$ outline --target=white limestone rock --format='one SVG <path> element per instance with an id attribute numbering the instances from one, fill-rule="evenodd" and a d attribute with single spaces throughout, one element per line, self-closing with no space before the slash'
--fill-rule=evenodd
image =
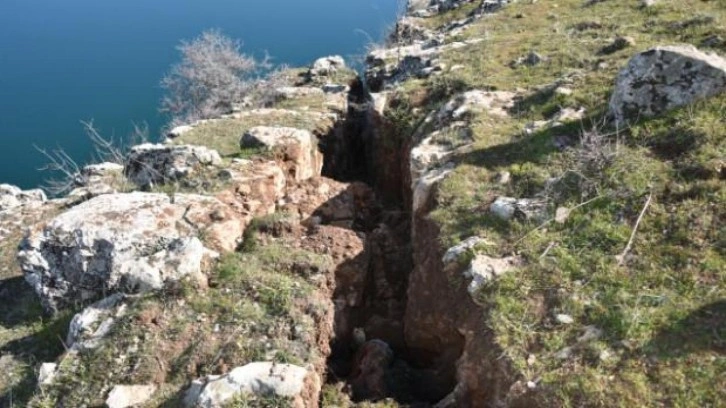
<path id="1" fill-rule="evenodd" d="M 96 348 L 100 345 L 100 341 L 109 333 L 117 319 L 125 314 L 126 307 L 123 301 L 126 297 L 121 294 L 114 294 L 89 306 L 74 316 L 70 323 L 65 346 L 72 350 L 87 350 Z"/>
<path id="2" fill-rule="evenodd" d="M 235 368 L 224 376 L 212 375 L 200 380 L 195 381 L 187 392 L 184 401 L 185 407 L 204 408 L 219 408 L 238 394 L 273 395 L 291 398 L 295 400 L 294 406 L 303 406 L 299 399 L 305 388 L 306 381 L 314 377 L 313 381 L 318 383 L 317 374 L 305 368 L 289 364 L 278 364 L 270 362 L 258 362 Z"/>
<path id="3" fill-rule="evenodd" d="M 497 198 L 490 206 L 489 211 L 502 220 L 508 221 L 512 219 L 516 216 L 521 218 L 528 219 L 542 220 L 546 215 L 547 205 L 546 201 L 535 199 L 520 199 L 502 196 Z"/>
<path id="4" fill-rule="evenodd" d="M 39 369 L 38 376 L 38 383 L 41 387 L 46 386 L 51 384 L 55 378 L 57 373 L 58 365 L 57 363 L 42 363 Z"/>
<path id="5" fill-rule="evenodd" d="M 131 408 L 140 407 L 149 400 L 150 400 L 157 388 L 154 384 L 149 385 L 116 385 L 110 392 L 106 400 L 106 406 L 109 408 Z"/>
<path id="6" fill-rule="evenodd" d="M 619 74 L 609 106 L 611 115 L 619 123 L 624 123 L 629 119 L 656 116 L 672 109 L 690 104 L 696 101 L 722 93 L 726 90 L 726 59 L 714 54 L 707 54 L 691 46 L 660 46 L 635 55 Z"/>
<path id="7" fill-rule="evenodd" d="M 431 194 L 434 190 L 435 186 L 445 179 L 452 172 L 454 167 L 453 164 L 448 164 L 441 167 L 432 169 L 425 172 L 421 175 L 412 180 L 413 188 L 413 211 L 417 212 L 425 208 L 429 202 Z"/>
<path id="8" fill-rule="evenodd" d="M 243 232 L 243 226 L 231 209 L 214 198 L 194 195 L 176 195 L 172 198 L 166 194 L 136 193 L 102 195 L 76 206 L 47 223 L 35 227 L 23 241 L 18 257 L 27 281 L 35 290 L 45 308 L 52 312 L 65 304 L 97 298 L 101 295 L 119 291 L 136 292 L 161 288 L 166 281 L 176 281 L 188 276 L 204 282 L 203 270 L 209 259 L 216 257 L 216 253 L 205 248 L 196 236 L 204 234 L 205 240 L 211 247 L 223 250 L 234 250 Z"/>
<path id="9" fill-rule="evenodd" d="M 47 197 L 43 191 L 39 189 L 27 190 L 23 190 L 16 186 L 5 184 L 0 184 L 0 211 L 5 211 L 24 206 L 37 206 L 41 205 L 47 201 Z"/>
<path id="10" fill-rule="evenodd" d="M 295 181 L 302 181 L 321 174 L 323 162 L 323 158 L 317 146 L 317 138 L 309 131 L 295 128 L 258 126 L 251 129 L 244 133 L 240 140 L 240 148 L 263 147 L 269 150 L 284 149 L 287 157 L 292 166 L 291 170 Z"/>
<path id="11" fill-rule="evenodd" d="M 477 246 L 481 244 L 486 243 L 486 240 L 478 236 L 474 236 L 467 239 L 463 241 L 457 245 L 449 248 L 442 259 L 445 266 L 451 265 L 456 262 L 460 259 L 462 255 L 470 251 Z"/>
<path id="12" fill-rule="evenodd" d="M 342 70 L 346 68 L 346 64 L 344 58 L 338 55 L 334 55 L 320 58 L 315 61 L 310 68 L 309 73 L 310 77 L 323 76 L 328 76 L 338 71 Z"/>
<path id="13" fill-rule="evenodd" d="M 167 134 L 167 138 L 172 139 L 174 139 L 180 137 L 194 129 L 194 126 L 188 125 L 182 125 L 172 128 Z"/>
<path id="14" fill-rule="evenodd" d="M 524 263 L 520 257 L 514 256 L 503 258 L 494 258 L 481 254 L 477 254 L 473 259 L 468 269 L 463 273 L 464 277 L 471 280 L 467 289 L 470 295 L 474 296 L 479 290 L 483 286 L 492 281 L 496 278 L 515 269 Z"/>
<path id="15" fill-rule="evenodd" d="M 465 117 L 467 114 L 484 111 L 494 116 L 507 117 L 509 116 L 508 110 L 513 107 L 516 94 L 512 92 L 500 91 L 491 91 L 473 90 L 462 93 L 456 96 L 440 109 L 437 115 L 437 121 L 444 122 L 454 120 L 459 120 Z"/>

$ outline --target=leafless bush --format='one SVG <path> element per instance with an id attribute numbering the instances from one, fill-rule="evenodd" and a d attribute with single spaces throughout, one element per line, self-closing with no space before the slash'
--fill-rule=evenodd
<path id="1" fill-rule="evenodd" d="M 231 111 L 234 104 L 242 101 L 255 88 L 255 80 L 267 65 L 267 61 L 258 61 L 251 56 L 241 53 L 241 43 L 225 36 L 218 30 L 208 30 L 192 41 L 183 41 L 178 48 L 182 57 L 182 61 L 172 66 L 170 72 L 162 79 L 161 84 L 166 93 L 161 105 L 161 110 L 171 116 L 171 126 L 188 123 L 201 119 L 212 118 Z"/>
<path id="2" fill-rule="evenodd" d="M 545 194 L 557 200 L 561 200 L 570 195 L 575 194 L 585 198 L 595 197 L 601 194 L 600 190 L 608 168 L 614 163 L 619 151 L 619 131 L 605 132 L 604 124 L 599 126 L 595 125 L 589 129 L 581 129 L 579 144 L 568 149 L 570 168 L 561 176 L 554 179 L 547 187 Z"/>
<path id="3" fill-rule="evenodd" d="M 269 72 L 264 78 L 254 81 L 247 103 L 252 106 L 258 106 L 267 107 L 279 101 L 280 96 L 277 91 L 279 88 L 292 85 L 296 79 L 290 75 L 291 69 L 286 65 L 282 65 Z"/>
<path id="4" fill-rule="evenodd" d="M 64 149 L 59 147 L 51 150 L 34 146 L 46 158 L 47 162 L 40 170 L 52 173 L 53 177 L 45 181 L 43 188 L 51 194 L 56 196 L 69 192 L 77 187 L 86 185 L 88 175 L 82 171 L 85 165 L 79 165 Z M 144 124 L 134 124 L 132 133 L 128 138 L 127 143 L 111 138 L 106 138 L 100 133 L 92 121 L 81 121 L 85 133 L 93 147 L 94 163 L 110 162 L 124 165 L 126 157 L 125 152 L 127 144 L 136 144 L 148 141 L 148 126 Z"/>

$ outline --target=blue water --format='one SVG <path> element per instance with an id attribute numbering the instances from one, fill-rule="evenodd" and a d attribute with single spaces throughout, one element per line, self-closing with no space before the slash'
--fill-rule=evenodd
<path id="1" fill-rule="evenodd" d="M 387 26 L 395 20 L 398 0 L 61 0 L 0 0 L 0 181 L 27 188 L 39 185 L 49 174 L 38 171 L 45 161 L 33 146 L 49 148 L 62 147 L 80 163 L 92 158 L 89 145 L 79 121 L 92 119 L 103 134 L 122 138 L 130 133 L 133 122 L 147 124 L 155 137 L 165 120 L 157 111 L 162 92 L 158 82 L 171 65 L 179 59 L 175 47 L 181 39 L 192 39 L 206 29 L 219 27 L 226 35 L 244 41 L 243 51 L 261 57 L 266 50 L 278 64 L 305 65 L 320 56 L 334 54 L 349 56 L 362 54 L 370 38 L 379 39 Z"/>

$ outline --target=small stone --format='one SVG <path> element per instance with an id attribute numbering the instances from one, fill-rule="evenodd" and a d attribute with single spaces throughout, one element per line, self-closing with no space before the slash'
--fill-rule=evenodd
<path id="1" fill-rule="evenodd" d="M 193 130 L 194 129 L 192 126 L 188 125 L 181 125 L 183 126 L 178 126 L 172 129 L 168 132 L 166 136 L 170 139 L 178 138 L 179 137 Z"/>
<path id="2" fill-rule="evenodd" d="M 500 276 L 504 274 L 512 271 L 524 263 L 521 257 L 513 256 L 502 258 L 494 258 L 481 254 L 475 256 L 471 263 L 469 268 L 463 273 L 464 277 L 472 279 L 468 287 L 468 292 L 476 302 L 476 295 L 480 288 Z"/>
<path id="3" fill-rule="evenodd" d="M 602 337 L 604 331 L 594 326 L 586 326 L 583 335 L 579 337 L 577 341 L 580 343 L 583 343 L 592 341 L 597 340 Z"/>
<path id="4" fill-rule="evenodd" d="M 345 61 L 343 57 L 336 55 L 318 58 L 312 65 L 308 73 L 309 77 L 327 76 L 346 68 Z"/>
<path id="5" fill-rule="evenodd" d="M 702 46 L 709 47 L 714 47 L 725 44 L 726 40 L 720 36 L 716 35 L 711 35 L 703 40 L 701 43 Z"/>
<path id="6" fill-rule="evenodd" d="M 332 93 L 334 94 L 346 92 L 349 89 L 348 86 L 339 84 L 324 84 L 322 88 L 325 93 Z"/>
<path id="7" fill-rule="evenodd" d="M 141 406 L 143 404 L 148 401 L 156 390 L 156 385 L 116 385 L 111 391 L 106 401 L 107 408 L 129 408 Z"/>
<path id="8" fill-rule="evenodd" d="M 566 360 L 572 357 L 573 351 L 572 347 L 566 347 L 561 350 L 555 354 L 555 358 L 559 360 Z"/>
<path id="9" fill-rule="evenodd" d="M 55 363 L 43 363 L 40 367 L 38 377 L 38 382 L 41 386 L 51 384 L 57 373 L 57 369 L 58 365 Z"/>
<path id="10" fill-rule="evenodd" d="M 560 207 L 556 209 L 555 221 L 560 224 L 564 224 L 567 220 L 569 217 L 570 211 L 568 208 L 564 207 Z"/>
<path id="11" fill-rule="evenodd" d="M 511 173 L 507 171 L 501 171 L 497 176 L 496 182 L 503 185 L 508 184 L 511 180 Z"/>
<path id="12" fill-rule="evenodd" d="M 525 198 L 519 199 L 501 196 L 497 198 L 490 206 L 489 210 L 497 217 L 503 220 L 508 221 L 517 216 L 516 218 L 541 220 L 546 214 L 546 202 L 542 200 Z"/>
<path id="13" fill-rule="evenodd" d="M 538 53 L 531 50 L 528 54 L 517 59 L 510 64 L 512 67 L 525 66 L 534 66 L 538 65 L 546 59 Z"/>
<path id="14" fill-rule="evenodd" d="M 636 42 L 632 37 L 628 37 L 618 36 L 613 42 L 608 45 L 604 47 L 600 50 L 599 54 L 604 55 L 611 54 L 629 47 L 635 46 Z"/>
<path id="15" fill-rule="evenodd" d="M 445 266 L 452 264 L 458 260 L 465 253 L 470 251 L 478 245 L 486 243 L 486 241 L 482 238 L 477 236 L 473 236 L 450 248 L 446 252 L 442 259 Z"/>
<path id="16" fill-rule="evenodd" d="M 565 87 L 557 87 L 554 92 L 557 95 L 567 96 L 572 95 L 573 91 L 572 89 Z"/>
<path id="17" fill-rule="evenodd" d="M 557 314 L 555 317 L 556 321 L 561 324 L 568 325 L 574 323 L 574 319 L 570 315 L 564 314 Z"/>
<path id="18" fill-rule="evenodd" d="M 508 220 L 512 219 L 515 213 L 516 209 L 516 204 L 517 200 L 515 198 L 507 197 L 499 197 L 491 204 L 489 209 L 494 215 L 503 220 Z"/>

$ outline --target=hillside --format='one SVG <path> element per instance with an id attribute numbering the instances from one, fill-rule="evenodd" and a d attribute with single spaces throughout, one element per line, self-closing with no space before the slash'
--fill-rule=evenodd
<path id="1" fill-rule="evenodd" d="M 239 107 L 224 116 L 175 128 L 164 144 L 133 146 L 122 162 L 88 166 L 78 175 L 77 188 L 65 197 L 49 199 L 40 191 L 23 191 L 3 184 L 0 192 L 0 405 L 11 407 L 501 407 L 717 407 L 726 396 L 726 8 L 719 0 L 481 0 L 412 0 L 387 41 L 371 50 L 360 78 L 336 57 L 321 58 L 309 69 L 290 69 L 273 105 L 258 109 Z"/>

